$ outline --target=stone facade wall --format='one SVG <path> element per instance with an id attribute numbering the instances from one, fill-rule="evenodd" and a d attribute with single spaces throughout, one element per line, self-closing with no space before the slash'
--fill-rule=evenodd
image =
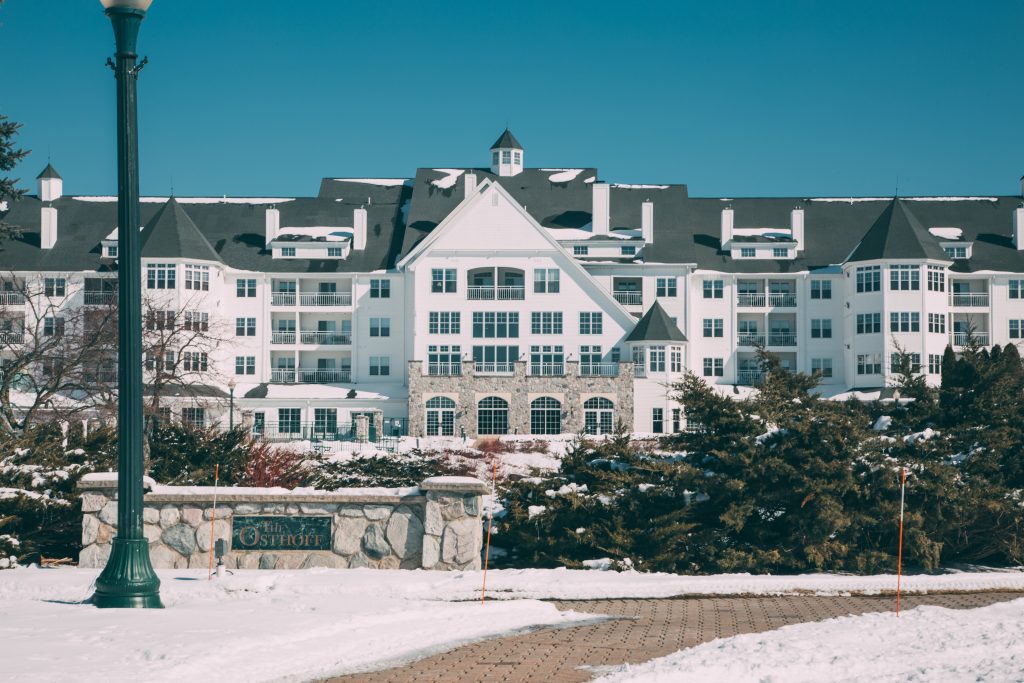
<path id="1" fill-rule="evenodd" d="M 475 373 L 475 362 L 462 361 L 461 376 L 444 376 L 424 375 L 421 361 L 409 361 L 409 384 L 408 433 L 412 436 L 425 436 L 425 401 L 437 395 L 447 396 L 456 401 L 455 436 L 460 435 L 463 428 L 468 437 L 477 437 L 477 406 L 480 399 L 492 395 L 509 401 L 509 434 L 531 434 L 530 402 L 540 396 L 552 396 L 562 402 L 562 431 L 566 433 L 582 433 L 584 426 L 583 402 L 594 396 L 605 396 L 615 403 L 615 420 L 631 431 L 633 427 L 634 402 L 633 389 L 633 362 L 620 362 L 616 377 L 586 376 L 580 375 L 578 361 L 565 362 L 565 376 L 529 376 L 527 361 L 516 361 L 512 375 L 483 375 Z"/>
<path id="2" fill-rule="evenodd" d="M 489 490 L 482 481 L 465 477 L 435 477 L 407 489 L 348 489 L 336 491 L 219 488 L 215 512 L 212 487 L 176 487 L 152 485 L 144 498 L 144 533 L 149 542 L 151 560 L 155 568 L 208 568 L 211 537 L 225 540 L 228 551 L 222 560 L 231 569 L 292 569 L 316 567 L 352 568 L 462 570 L 480 568 L 482 544 L 482 495 Z M 331 551 L 287 550 L 243 551 L 232 548 L 232 519 L 236 514 L 286 517 L 327 516 L 331 518 Z M 106 564 L 117 525 L 117 475 L 86 475 L 80 483 L 83 515 L 80 567 L 100 568 Z"/>

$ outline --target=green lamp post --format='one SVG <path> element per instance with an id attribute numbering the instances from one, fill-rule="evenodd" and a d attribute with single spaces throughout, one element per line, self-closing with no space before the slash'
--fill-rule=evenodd
<path id="1" fill-rule="evenodd" d="M 96 582 L 92 601 L 95 606 L 105 608 L 162 608 L 159 593 L 160 582 L 153 569 L 149 555 L 148 542 L 143 533 L 143 415 L 140 226 L 136 82 L 138 73 L 145 63 L 137 64 L 136 41 L 140 25 L 152 0 L 100 0 L 113 25 L 116 45 L 115 59 L 107 62 L 115 72 L 117 95 L 118 210 L 118 319 L 119 345 L 118 378 L 119 401 L 118 410 L 118 527 L 108 562 Z"/>

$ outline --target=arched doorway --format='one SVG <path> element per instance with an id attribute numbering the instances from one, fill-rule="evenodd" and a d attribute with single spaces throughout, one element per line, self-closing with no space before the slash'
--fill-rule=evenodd
<path id="1" fill-rule="evenodd" d="M 589 434 L 608 434 L 613 431 L 614 419 L 614 405 L 611 400 L 601 397 L 594 397 L 584 402 L 584 431 Z"/>
<path id="2" fill-rule="evenodd" d="M 454 401 L 447 397 L 434 397 L 426 401 L 426 436 L 454 436 L 454 418 L 456 405 Z"/>

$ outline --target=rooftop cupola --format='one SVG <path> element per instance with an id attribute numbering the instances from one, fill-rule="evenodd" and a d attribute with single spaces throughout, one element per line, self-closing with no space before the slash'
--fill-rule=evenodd
<path id="1" fill-rule="evenodd" d="M 524 159 L 524 150 L 511 132 L 506 128 L 504 132 L 491 147 L 491 172 L 500 176 L 514 176 L 522 172 Z"/>
<path id="2" fill-rule="evenodd" d="M 41 200 L 47 202 L 59 199 L 62 195 L 62 178 L 53 166 L 49 163 L 37 177 L 39 186 L 38 191 L 38 195 Z"/>

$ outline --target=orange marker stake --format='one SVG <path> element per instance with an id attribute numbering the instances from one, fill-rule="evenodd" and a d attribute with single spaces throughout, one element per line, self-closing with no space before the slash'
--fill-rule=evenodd
<path id="1" fill-rule="evenodd" d="M 487 571 L 489 562 L 489 553 L 493 512 L 493 508 L 496 501 L 496 476 L 497 456 L 492 462 L 492 501 L 489 508 L 487 536 L 483 577 L 483 584 L 481 598 L 481 605 L 485 600 Z"/>
<path id="2" fill-rule="evenodd" d="M 215 481 L 213 505 L 213 511 L 211 517 L 211 526 L 210 549 L 208 575 L 208 580 L 212 579 L 213 564 L 214 548 L 216 504 L 217 498 L 217 488 L 219 480 L 219 464 L 215 464 Z"/>
<path id="3" fill-rule="evenodd" d="M 897 592 L 896 601 L 896 615 L 899 616 L 900 610 L 901 582 L 902 553 L 903 539 L 904 513 L 905 490 L 906 474 L 905 467 L 901 467 L 901 504 L 900 511 L 899 534 L 898 567 Z"/>

